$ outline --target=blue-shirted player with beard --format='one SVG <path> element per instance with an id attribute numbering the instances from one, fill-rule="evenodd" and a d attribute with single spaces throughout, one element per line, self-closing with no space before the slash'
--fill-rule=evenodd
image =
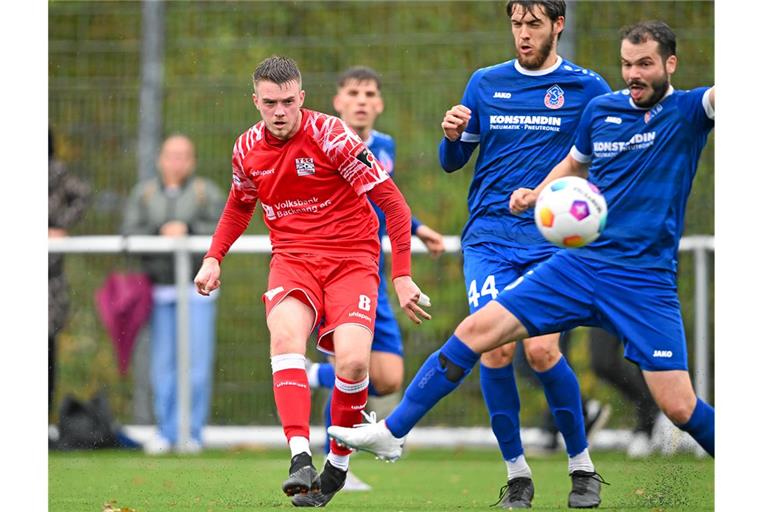
<path id="1" fill-rule="evenodd" d="M 564 1 L 510 1 L 505 8 L 511 21 L 517 59 L 477 70 L 470 79 L 461 102 L 447 111 L 442 126 L 445 136 L 439 147 L 440 162 L 447 173 L 463 168 L 478 145 L 479 153 L 468 195 L 469 218 L 462 233 L 465 281 L 471 313 L 478 311 L 526 272 L 552 255 L 558 249 L 541 236 L 530 213 L 516 216 L 509 215 L 508 200 L 511 191 L 521 187 L 535 187 L 569 151 L 583 109 L 593 97 L 610 92 L 610 88 L 599 75 L 565 60 L 557 54 L 558 39 L 564 28 L 566 6 Z M 512 343 L 480 356 L 480 382 L 494 432 L 507 468 L 507 487 L 499 503 L 501 507 L 530 507 L 534 492 L 532 473 L 525 457 L 520 434 L 520 404 L 512 361 L 516 345 Z M 568 473 L 579 479 L 584 474 L 595 473 L 589 454 L 580 392 L 577 378 L 559 348 L 559 333 L 534 338 L 524 345 L 527 358 L 543 388 L 557 428 L 562 433 L 569 458 Z M 599 502 L 599 496 L 592 496 L 592 502 Z"/>
<path id="2" fill-rule="evenodd" d="M 396 151 L 395 141 L 392 137 L 374 129 L 376 119 L 383 112 L 384 104 L 381 92 L 381 77 L 375 70 L 364 66 L 354 66 L 341 73 L 337 83 L 337 92 L 333 99 L 333 105 L 340 118 L 358 134 L 388 173 L 394 174 Z M 388 279 L 385 274 L 384 254 L 382 250 L 380 258 L 380 281 L 374 333 L 371 351 L 369 397 L 383 397 L 401 390 L 404 377 L 403 344 L 400 329 L 388 299 Z M 443 235 L 419 221 L 414 215 L 410 231 L 423 242 L 432 256 L 437 257 L 445 251 Z M 335 371 L 332 362 L 312 363 L 308 370 L 310 387 L 333 389 L 335 381 Z M 360 491 L 369 490 L 371 487 L 349 472 L 343 489 Z M 372 201 L 373 208 L 379 218 L 379 239 L 386 235 L 386 224 L 383 211 Z M 326 405 L 324 416 L 326 427 L 330 426 L 330 398 Z M 326 442 L 326 452 L 330 449 Z"/>
<path id="3" fill-rule="evenodd" d="M 411 410 L 402 410 L 403 402 L 389 417 L 376 424 L 354 429 L 329 428 L 329 434 L 340 442 L 391 459 L 399 457 L 403 442 L 395 437 L 404 416 L 409 420 L 409 428 L 443 397 L 455 389 L 483 354 L 507 342 L 585 325 L 603 327 L 617 334 L 625 343 L 625 357 L 639 366 L 660 409 L 680 428 L 690 434 L 710 455 L 714 456 L 714 409 L 695 395 L 687 369 L 686 344 L 676 284 L 677 251 L 684 224 L 685 209 L 701 152 L 714 125 L 715 89 L 704 87 L 687 91 L 674 91 L 669 80 L 677 66 L 675 35 L 664 22 L 641 22 L 622 31 L 621 54 L 622 76 L 629 89 L 597 97 L 588 104 L 578 126 L 576 141 L 570 152 L 535 189 L 520 188 L 510 196 L 509 209 L 517 215 L 528 210 L 551 181 L 564 176 L 588 176 L 600 188 L 607 201 L 609 213 L 605 231 L 597 241 L 584 248 L 559 251 L 458 326 L 453 336 L 425 362 L 404 394 Z M 588 488 L 600 484 L 593 480 L 582 481 Z M 569 506 L 584 507 L 580 502 L 569 502 Z"/>

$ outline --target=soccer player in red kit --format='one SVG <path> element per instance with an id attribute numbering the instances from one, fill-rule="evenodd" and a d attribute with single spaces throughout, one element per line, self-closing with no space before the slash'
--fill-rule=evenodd
<path id="1" fill-rule="evenodd" d="M 220 263 L 232 243 L 246 230 L 258 202 L 262 205 L 264 221 L 269 230 L 272 250 L 267 291 L 263 295 L 269 332 L 275 402 L 291 452 L 289 475 L 282 488 L 296 506 L 323 506 L 343 487 L 349 465 L 349 450 L 333 442 L 322 473 L 319 477 L 312 463 L 309 440 L 310 394 L 305 367 L 306 340 L 318 326 L 318 348 L 336 357 L 336 381 L 331 404 L 332 425 L 349 426 L 362 422 L 362 411 L 367 402 L 369 361 L 377 300 L 379 250 L 378 221 L 366 195 L 383 209 L 392 245 L 392 280 L 400 305 L 411 320 L 417 324 L 431 316 L 418 306 L 421 292 L 410 276 L 410 244 L 411 212 L 399 190 L 354 131 L 336 117 L 302 108 L 305 96 L 298 67 L 292 59 L 274 56 L 260 62 L 253 75 L 253 100 L 263 119 L 237 138 L 233 151 L 233 183 L 209 250 L 194 281 L 200 294 L 206 295 L 220 286 Z"/>

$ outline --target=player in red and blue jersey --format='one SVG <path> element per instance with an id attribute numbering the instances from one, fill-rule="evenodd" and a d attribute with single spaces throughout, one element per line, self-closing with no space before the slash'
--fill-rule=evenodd
<path id="1" fill-rule="evenodd" d="M 389 175 L 394 176 L 396 150 L 394 138 L 374 129 L 375 121 L 383 111 L 384 103 L 381 93 L 381 78 L 375 70 L 364 66 L 355 66 L 341 72 L 337 84 L 337 92 L 333 99 L 334 108 L 345 123 L 356 132 Z M 404 377 L 403 344 L 400 329 L 389 301 L 384 255 L 382 250 L 379 266 L 380 281 L 373 339 L 371 350 L 369 396 L 386 396 L 401 389 Z M 411 234 L 417 236 L 425 245 L 434 258 L 445 252 L 442 235 L 412 216 L 411 221 Z M 308 371 L 310 387 L 334 389 L 335 373 L 332 362 L 312 363 Z M 361 481 L 353 473 L 348 473 L 344 490 L 369 490 L 370 486 Z M 371 203 L 379 221 L 378 235 L 380 240 L 386 235 L 386 221 L 384 213 L 375 203 Z M 326 406 L 325 415 L 326 427 L 330 426 L 330 400 Z"/>
<path id="2" fill-rule="evenodd" d="M 470 314 L 478 311 L 533 267 L 550 257 L 558 249 L 540 235 L 530 212 L 514 217 L 508 212 L 508 198 L 513 189 L 537 185 L 567 153 L 573 143 L 576 128 L 584 108 L 592 98 L 610 92 L 608 85 L 598 74 L 566 60 L 557 54 L 558 39 L 564 28 L 565 1 L 556 0 L 536 2 L 507 2 L 507 12 L 511 20 L 518 58 L 474 71 L 460 103 L 446 113 L 442 126 L 445 134 L 438 151 L 444 171 L 453 172 L 464 167 L 477 147 L 479 151 L 468 195 L 469 218 L 462 232 L 464 271 Z M 480 366 L 480 383 L 494 432 L 507 469 L 507 486 L 499 506 L 528 506 L 533 496 L 532 472 L 525 457 L 520 434 L 520 401 L 512 362 L 515 350 L 515 342 L 482 355 Z M 576 481 L 595 471 L 589 454 L 581 395 L 577 378 L 559 347 L 559 333 L 535 337 L 524 345 L 526 357 L 545 393 L 555 424 L 562 434 L 569 458 L 568 472 Z M 599 502 L 599 496 L 593 496 L 592 501 Z"/>
<path id="3" fill-rule="evenodd" d="M 267 291 L 262 295 L 266 308 L 275 401 L 291 454 L 290 474 L 281 487 L 295 506 L 325 506 L 343 486 L 349 466 L 349 450 L 333 442 L 321 475 L 316 474 L 309 445 L 310 392 L 306 370 L 305 350 L 310 334 L 319 326 L 318 348 L 336 357 L 336 377 L 331 402 L 332 424 L 351 426 L 360 422 L 368 396 L 370 348 L 374 328 L 379 279 L 379 255 L 378 222 L 369 198 L 384 210 L 393 248 L 392 267 L 393 284 L 402 308 L 415 324 L 430 316 L 417 305 L 421 293 L 410 277 L 410 210 L 388 174 L 353 130 L 338 118 L 302 108 L 304 97 L 299 69 L 293 60 L 275 56 L 262 61 L 253 73 L 253 100 L 263 119 L 238 138 L 232 152 L 232 188 L 204 261 L 194 281 L 200 294 L 207 295 L 220 286 L 220 263 L 227 251 L 248 226 L 258 200 L 261 204 L 272 247 Z"/>
<path id="4" fill-rule="evenodd" d="M 444 396 L 454 390 L 479 360 L 481 354 L 509 342 L 584 325 L 603 327 L 617 334 L 625 345 L 625 358 L 639 365 L 658 406 L 678 427 L 687 432 L 714 457 L 714 409 L 695 395 L 687 369 L 686 344 L 676 284 L 676 257 L 686 205 L 702 149 L 714 124 L 715 87 L 676 91 L 669 81 L 677 66 L 676 36 L 663 21 L 641 22 L 623 30 L 621 46 L 622 77 L 629 88 L 592 99 L 581 118 L 574 147 L 535 189 L 519 188 L 510 196 L 509 207 L 516 215 L 529 209 L 549 182 L 565 175 L 590 176 L 606 197 L 609 213 L 606 229 L 594 244 L 581 249 L 561 250 L 523 276 L 517 283 L 462 322 L 453 335 L 421 368 L 404 395 L 418 398 L 421 409 L 405 411 L 413 422 L 417 421 Z M 349 446 L 368 450 L 390 459 L 399 457 L 403 444 L 390 429 L 389 417 L 377 424 L 355 429 L 331 427 L 328 435 Z M 415 392 L 418 387 L 431 390 L 428 394 Z M 390 417 L 400 414 L 400 404 Z"/>

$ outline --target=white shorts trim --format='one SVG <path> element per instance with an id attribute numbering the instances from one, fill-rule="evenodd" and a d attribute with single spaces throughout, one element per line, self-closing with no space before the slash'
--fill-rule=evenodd
<path id="1" fill-rule="evenodd" d="M 285 292 L 283 296 L 271 308 L 269 313 L 266 317 L 267 320 L 271 314 L 277 306 L 281 303 L 295 291 L 298 291 L 304 294 L 312 308 L 314 312 L 314 316 L 313 329 L 317 325 L 318 319 L 318 310 L 311 298 L 305 290 L 300 288 L 293 288 Z"/>

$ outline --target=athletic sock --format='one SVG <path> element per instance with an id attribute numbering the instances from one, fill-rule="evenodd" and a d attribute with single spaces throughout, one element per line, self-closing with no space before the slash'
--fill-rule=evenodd
<path id="1" fill-rule="evenodd" d="M 273 390 L 275 402 L 285 436 L 289 443 L 293 437 L 297 436 L 309 439 L 310 401 L 310 389 L 308 383 L 304 356 L 300 354 L 284 354 L 271 357 L 273 377 Z"/>
<path id="2" fill-rule="evenodd" d="M 315 388 L 319 387 L 328 389 L 332 389 L 335 385 L 335 369 L 333 365 L 329 363 L 313 363 L 308 372 L 308 376 L 311 388 Z M 376 390 L 372 382 L 369 382 L 368 395 L 371 396 L 381 396 Z"/>
<path id="3" fill-rule="evenodd" d="M 489 368 L 480 363 L 480 385 L 490 417 L 492 429 L 502 453 L 503 458 L 508 461 L 518 458 L 523 454 L 523 449 L 520 434 L 520 401 L 516 384 L 514 370 L 512 364 L 499 368 Z"/>
<path id="4" fill-rule="evenodd" d="M 349 467 L 349 463 L 350 455 L 337 455 L 332 452 L 327 455 L 327 461 L 333 466 L 344 471 L 348 471 Z"/>
<path id="5" fill-rule="evenodd" d="M 332 393 L 328 393 L 327 399 L 323 411 L 323 418 L 325 429 L 325 441 L 324 450 L 326 454 L 330 452 L 330 439 L 327 434 L 327 430 L 331 425 L 331 409 Z"/>
<path id="6" fill-rule="evenodd" d="M 336 376 L 335 375 L 335 370 L 334 366 L 330 363 L 317 363 L 317 376 L 318 386 L 323 388 L 330 389 L 334 388 Z"/>
<path id="7" fill-rule="evenodd" d="M 508 480 L 520 477 L 532 478 L 532 474 L 531 470 L 526 461 L 525 456 L 521 454 L 517 457 L 505 460 L 506 468 L 507 466 L 507 476 Z"/>
<path id="8" fill-rule="evenodd" d="M 362 412 L 367 402 L 369 379 L 367 376 L 362 380 L 357 382 L 350 381 L 341 377 L 337 376 L 331 399 L 331 421 L 332 425 L 347 427 L 351 427 L 362 422 Z M 331 440 L 330 447 L 330 453 L 342 456 L 351 454 L 351 450 L 347 448 L 339 446 L 335 440 Z"/>
<path id="9" fill-rule="evenodd" d="M 570 474 L 577 470 L 589 472 L 594 472 L 594 465 L 592 461 L 587 448 L 586 447 L 583 451 L 573 456 L 569 455 L 568 468 L 568 473 Z"/>
<path id="10" fill-rule="evenodd" d="M 586 437 L 579 384 L 575 374 L 563 355 L 558 362 L 549 370 L 542 372 L 535 372 L 542 384 L 547 401 L 557 427 L 564 439 L 568 455 L 572 457 L 583 452 L 588 445 Z"/>
<path id="11" fill-rule="evenodd" d="M 311 452 L 308 438 L 299 436 L 295 436 L 290 439 L 288 444 L 291 452 L 291 457 L 292 457 L 300 453 L 308 453 L 311 457 Z"/>
<path id="12" fill-rule="evenodd" d="M 697 402 L 693 412 L 687 423 L 678 426 L 679 428 L 689 433 L 702 447 L 708 454 L 714 457 L 715 447 L 715 417 L 714 408 L 699 398 L 697 398 Z"/>
<path id="13" fill-rule="evenodd" d="M 457 337 L 453 334 L 440 349 L 432 354 L 423 364 L 407 388 L 401 402 L 386 419 L 386 424 L 391 433 L 396 437 L 404 437 L 423 416 L 445 396 L 457 388 L 479 359 L 479 354 L 475 353 Z"/>

